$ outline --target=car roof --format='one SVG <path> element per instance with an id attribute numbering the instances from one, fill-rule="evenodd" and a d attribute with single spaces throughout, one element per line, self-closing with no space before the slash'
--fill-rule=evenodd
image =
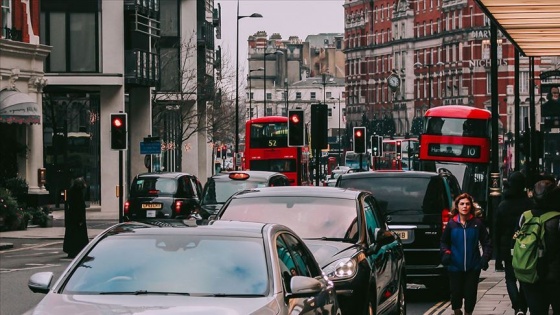
<path id="1" fill-rule="evenodd" d="M 192 174 L 183 172 L 154 172 L 150 173 L 145 173 L 139 174 L 135 177 L 149 177 L 168 178 L 177 178 L 183 176 L 191 176 L 195 177 Z"/>
<path id="2" fill-rule="evenodd" d="M 233 173 L 244 173 L 249 175 L 250 176 L 247 180 L 251 181 L 252 180 L 266 180 L 272 177 L 273 176 L 280 176 L 284 177 L 288 177 L 282 173 L 277 172 L 259 171 L 232 171 L 230 172 L 226 172 L 218 174 L 215 175 L 211 177 L 213 180 L 217 180 L 219 181 L 223 180 L 226 181 L 230 181 L 229 175 Z"/>
<path id="3" fill-rule="evenodd" d="M 363 172 L 351 173 L 342 174 L 340 177 L 341 179 L 356 178 L 385 177 L 389 177 L 410 178 L 416 178 L 420 177 L 427 178 L 431 177 L 438 176 L 438 173 L 434 172 L 420 171 L 371 171 L 367 172 Z"/>
<path id="4" fill-rule="evenodd" d="M 115 225 L 106 231 L 109 235 L 116 234 L 122 234 L 126 236 L 127 234 L 140 235 L 192 235 L 246 237 L 251 237 L 262 238 L 263 230 L 268 225 L 284 227 L 278 224 L 234 221 L 212 221 L 207 224 L 200 224 L 199 226 L 195 220 L 162 220 L 160 221 L 155 220 L 143 222 L 127 222 Z"/>
<path id="5" fill-rule="evenodd" d="M 301 197 L 319 197 L 343 199 L 356 199 L 360 194 L 364 192 L 350 188 L 327 187 L 321 186 L 277 186 L 275 187 L 265 187 L 246 190 L 236 193 L 231 197 L 235 199 L 244 198 L 262 197 L 287 196 L 296 198 Z"/>

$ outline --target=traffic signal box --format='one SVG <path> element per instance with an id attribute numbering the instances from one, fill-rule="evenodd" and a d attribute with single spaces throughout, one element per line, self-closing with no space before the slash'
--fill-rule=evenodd
<path id="1" fill-rule="evenodd" d="M 288 110 L 288 146 L 295 147 L 299 147 L 304 146 L 305 142 L 305 131 L 304 114 L 304 110 Z"/>
<path id="2" fill-rule="evenodd" d="M 402 158 L 402 141 L 397 140 L 396 143 L 396 158 L 397 160 L 401 160 Z"/>
<path id="3" fill-rule="evenodd" d="M 311 143 L 312 149 L 328 149 L 328 106 L 325 104 L 311 104 Z"/>
<path id="4" fill-rule="evenodd" d="M 383 138 L 382 136 L 374 135 L 371 137 L 372 157 L 379 157 L 383 156 L 383 149 L 382 144 Z"/>
<path id="5" fill-rule="evenodd" d="M 127 113 L 110 113 L 111 123 L 111 149 L 116 150 L 127 150 Z"/>
<path id="6" fill-rule="evenodd" d="M 366 128 L 364 127 L 354 127 L 353 130 L 353 138 L 354 152 L 357 153 L 366 153 Z"/>

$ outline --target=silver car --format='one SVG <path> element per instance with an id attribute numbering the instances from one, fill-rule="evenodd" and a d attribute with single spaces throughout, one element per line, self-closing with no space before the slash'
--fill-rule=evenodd
<path id="1" fill-rule="evenodd" d="M 323 273 L 307 247 L 294 232 L 282 225 L 272 224 L 220 221 L 198 227 L 195 220 L 171 220 L 161 224 L 129 222 L 116 225 L 106 230 L 92 241 L 67 268 L 52 287 L 53 272 L 39 272 L 30 278 L 28 285 L 33 292 L 46 293 L 42 301 L 27 314 L 198 314 L 340 314 L 333 285 Z"/>

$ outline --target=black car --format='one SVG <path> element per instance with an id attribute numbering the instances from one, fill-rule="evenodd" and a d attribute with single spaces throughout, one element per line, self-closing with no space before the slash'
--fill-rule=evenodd
<path id="1" fill-rule="evenodd" d="M 161 173 L 146 173 L 137 175 L 132 181 L 129 192 L 129 199 L 125 202 L 124 209 L 124 214 L 125 220 L 139 221 L 158 219 L 188 218 L 190 216 L 204 218 L 208 216 L 200 207 L 200 198 L 202 190 L 202 186 L 197 178 L 193 175 L 187 173 L 177 172 L 163 172 Z"/>
<path id="2" fill-rule="evenodd" d="M 447 172 L 399 171 L 374 171 L 341 175 L 337 182 L 337 187 L 352 188 L 369 191 L 378 201 L 390 228 L 399 234 L 404 246 L 406 260 L 407 278 L 411 283 L 423 284 L 429 287 L 436 287 L 438 291 L 445 295 L 448 291 L 448 284 L 445 268 L 441 263 L 439 250 L 441 234 L 448 220 L 454 197 L 459 195 L 461 191 L 459 184 L 453 175 Z"/>
<path id="3" fill-rule="evenodd" d="M 388 229 L 374 197 L 369 192 L 330 187 L 296 186 L 258 188 L 240 192 L 233 195 L 216 216 L 221 220 L 235 220 L 278 223 L 289 227 L 300 236 L 311 250 L 325 273 L 334 283 L 342 313 L 347 315 L 364 314 L 406 314 L 405 290 L 406 282 L 403 247 L 397 235 Z"/>
<path id="4" fill-rule="evenodd" d="M 279 172 L 257 171 L 232 171 L 234 172 L 223 173 L 215 175 L 209 178 L 204 186 L 201 202 L 202 209 L 211 214 L 215 214 L 229 198 L 236 192 L 248 189 L 273 186 L 290 186 L 289 178 L 285 175 Z"/>

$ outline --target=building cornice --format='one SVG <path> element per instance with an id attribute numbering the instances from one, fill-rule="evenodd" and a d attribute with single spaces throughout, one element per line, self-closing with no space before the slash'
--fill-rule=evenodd
<path id="1" fill-rule="evenodd" d="M 38 44 L 33 44 L 22 42 L 4 39 L 0 39 L 0 49 L 2 56 L 10 55 L 20 57 L 27 56 L 38 57 L 44 60 L 48 55 L 51 51 L 52 47 L 50 46 Z"/>

